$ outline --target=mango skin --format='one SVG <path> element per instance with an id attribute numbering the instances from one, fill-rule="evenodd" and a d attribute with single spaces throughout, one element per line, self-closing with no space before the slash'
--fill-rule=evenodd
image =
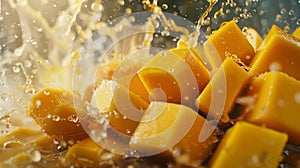
<path id="1" fill-rule="evenodd" d="M 78 118 L 76 112 L 85 113 L 84 101 L 79 98 L 79 96 L 70 92 L 63 90 L 54 89 L 50 88 L 47 88 L 42 90 L 32 97 L 31 104 L 29 108 L 29 115 L 35 120 L 37 124 L 39 124 L 44 132 L 53 138 L 67 141 L 70 140 L 80 140 L 86 138 L 88 136 L 84 129 L 81 125 Z M 75 107 L 74 102 L 75 98 L 77 103 Z"/>

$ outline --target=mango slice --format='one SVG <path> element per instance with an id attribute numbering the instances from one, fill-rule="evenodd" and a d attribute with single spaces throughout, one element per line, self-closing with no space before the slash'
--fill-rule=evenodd
<path id="1" fill-rule="evenodd" d="M 150 96 L 150 100 L 155 101 L 161 101 L 173 103 L 184 104 L 193 107 L 194 105 L 194 100 L 207 84 L 209 80 L 209 75 L 208 71 L 201 61 L 199 57 L 193 52 L 188 48 L 177 48 L 170 50 L 166 51 L 162 51 L 156 55 L 139 70 L 138 74 L 140 78 L 148 92 Z"/>
<path id="2" fill-rule="evenodd" d="M 99 86 L 95 91 L 92 100 L 92 104 L 99 108 L 99 109 L 103 114 L 108 116 L 109 122 L 112 127 L 118 131 L 124 134 L 128 135 L 132 135 L 139 122 L 141 119 L 145 109 L 148 107 L 148 104 L 139 97 L 126 88 L 115 81 L 111 81 L 103 80 Z"/>
<path id="3" fill-rule="evenodd" d="M 209 116 L 209 118 L 219 119 L 221 117 L 222 122 L 229 122 L 229 114 L 233 107 L 236 99 L 240 93 L 243 89 L 250 76 L 249 73 L 240 66 L 234 61 L 231 58 L 227 57 L 224 61 L 222 65 L 217 71 L 207 86 L 195 101 L 196 106 L 203 112 Z"/>
<path id="4" fill-rule="evenodd" d="M 44 132 L 53 137 L 58 139 L 62 139 L 66 141 L 71 140 L 80 140 L 88 136 L 85 131 L 82 127 L 77 116 L 77 112 L 84 113 L 85 111 L 84 101 L 80 99 L 78 95 L 72 93 L 67 91 L 48 88 L 42 90 L 33 96 L 29 110 L 30 115 L 41 127 Z M 75 102 L 76 103 L 76 110 L 75 107 Z"/>
<path id="5" fill-rule="evenodd" d="M 248 91 L 246 95 L 250 97 L 256 97 L 254 104 L 249 104 L 249 108 L 245 110 L 246 115 L 245 120 L 253 123 L 266 126 L 270 128 L 285 132 L 289 135 L 289 141 L 296 144 L 300 144 L 300 125 L 299 121 L 300 97 L 300 82 L 289 76 L 283 73 L 279 72 L 268 72 L 258 77 L 252 81 L 249 87 Z"/>
<path id="6" fill-rule="evenodd" d="M 146 154 L 150 155 L 163 152 L 168 150 L 172 148 L 173 149 L 182 152 L 177 154 L 178 155 L 184 154 L 187 158 L 185 164 L 190 164 L 195 163 L 200 164 L 207 158 L 211 151 L 214 143 L 215 138 L 215 134 L 210 135 L 205 141 L 201 142 L 200 143 L 198 139 L 203 125 L 206 120 L 203 118 L 190 108 L 186 106 L 163 102 L 151 102 L 142 119 L 140 123 L 134 133 L 130 141 L 130 146 L 140 152 Z"/>
<path id="7" fill-rule="evenodd" d="M 292 35 L 297 38 L 300 39 L 300 27 L 298 27 L 293 33 Z"/>
<path id="8" fill-rule="evenodd" d="M 246 28 L 244 34 L 245 32 L 245 36 L 249 42 L 252 46 L 254 50 L 255 53 L 259 48 L 262 43 L 263 39 L 262 41 L 262 38 L 256 30 L 252 28 Z"/>
<path id="9" fill-rule="evenodd" d="M 238 56 L 244 64 L 249 65 L 254 55 L 254 50 L 252 46 L 242 32 L 236 23 L 236 21 L 232 20 L 233 21 L 226 22 L 218 29 L 220 30 L 215 31 L 204 44 L 204 49 L 207 55 L 208 60 L 213 69 L 215 69 L 219 67 L 224 59 L 226 58 L 227 54 L 232 54 Z"/>
<path id="10" fill-rule="evenodd" d="M 210 162 L 210 167 L 215 168 L 223 167 L 238 168 L 242 167 L 246 168 L 250 168 L 277 167 L 281 159 L 282 153 L 286 142 L 288 138 L 286 134 L 262 127 L 254 125 L 244 122 L 237 122 L 233 127 L 228 130 L 221 142 L 218 146 Z"/>
<path id="11" fill-rule="evenodd" d="M 264 41 L 250 66 L 251 68 L 250 73 L 253 75 L 257 75 L 261 73 L 272 71 L 279 71 L 284 72 L 300 81 L 300 73 L 299 69 L 300 61 L 300 40 L 288 34 L 282 30 L 277 26 L 273 25 L 269 33 Z"/>
<path id="12" fill-rule="evenodd" d="M 90 138 L 86 138 L 73 146 L 69 149 L 65 156 L 66 165 L 68 166 L 91 167 L 91 166 L 96 167 L 100 166 L 102 161 L 104 161 L 107 159 L 112 159 L 116 156 L 112 153 L 109 153 L 100 146 Z M 106 155 L 108 156 L 103 156 Z"/>

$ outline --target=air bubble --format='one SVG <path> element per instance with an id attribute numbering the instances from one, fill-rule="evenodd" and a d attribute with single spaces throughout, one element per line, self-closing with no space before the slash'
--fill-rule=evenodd
<path id="1" fill-rule="evenodd" d="M 3 95 L 2 93 L 0 97 L 2 101 L 6 101 L 8 98 L 7 94 L 3 93 Z"/>
<path id="2" fill-rule="evenodd" d="M 75 123 L 76 123 L 80 120 L 79 119 L 76 115 L 72 115 L 68 116 L 68 121 Z"/>
<path id="3" fill-rule="evenodd" d="M 91 4 L 91 8 L 94 12 L 98 12 L 103 10 L 103 6 L 100 4 L 96 2 L 95 2 Z"/>
<path id="4" fill-rule="evenodd" d="M 168 5 L 166 4 L 162 4 L 162 8 L 164 9 L 168 9 Z"/>
<path id="5" fill-rule="evenodd" d="M 52 115 L 51 118 L 52 116 L 52 120 L 57 122 L 60 121 L 60 116 L 56 115 Z"/>
<path id="6" fill-rule="evenodd" d="M 12 69 L 14 73 L 19 73 L 21 70 L 19 66 L 13 66 Z"/>

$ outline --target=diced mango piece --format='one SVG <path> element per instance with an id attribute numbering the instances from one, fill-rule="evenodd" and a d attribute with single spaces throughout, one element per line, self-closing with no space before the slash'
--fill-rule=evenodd
<path id="1" fill-rule="evenodd" d="M 66 141 L 73 139 L 74 140 L 79 140 L 87 137 L 88 136 L 85 131 L 82 127 L 77 116 L 77 112 L 84 113 L 86 109 L 85 108 L 84 101 L 80 99 L 78 95 L 72 93 L 67 91 L 48 88 L 42 90 L 32 97 L 30 108 L 29 111 L 30 115 L 41 127 L 44 132 L 51 136 L 55 138 L 62 139 Z M 76 104 L 76 110 L 75 107 L 75 102 Z"/>
<path id="2" fill-rule="evenodd" d="M 67 167 L 74 165 L 73 166 L 85 167 L 89 167 L 91 166 L 96 167 L 100 166 L 103 160 L 107 159 L 102 155 L 106 154 L 112 156 L 107 158 L 113 159 L 115 155 L 113 153 L 109 153 L 106 151 L 98 144 L 91 139 L 90 138 L 86 138 L 73 146 L 69 149 L 65 156 L 66 162 Z"/>
<path id="3" fill-rule="evenodd" d="M 252 81 L 247 92 L 247 96 L 257 96 L 255 103 L 248 106 L 254 107 L 246 112 L 245 120 L 257 124 L 266 126 L 270 128 L 285 132 L 289 135 L 289 141 L 294 142 L 292 143 L 300 144 L 300 124 L 298 120 L 299 119 L 300 99 L 300 82 L 289 76 L 283 73 L 279 72 L 270 72 L 263 74 Z"/>
<path id="4" fill-rule="evenodd" d="M 252 28 L 247 28 L 245 32 L 244 32 L 247 39 L 254 49 L 255 53 L 257 51 L 262 43 L 263 39 L 262 41 L 262 38 L 256 30 Z"/>
<path id="5" fill-rule="evenodd" d="M 293 32 L 293 36 L 299 39 L 300 39 L 300 27 L 299 27 Z"/>
<path id="6" fill-rule="evenodd" d="M 201 142 L 200 143 L 198 139 L 203 125 L 206 120 L 203 118 L 190 108 L 186 106 L 182 105 L 175 104 L 163 102 L 151 102 L 142 119 L 140 123 L 134 133 L 130 141 L 130 146 L 140 152 L 146 154 L 150 154 L 150 155 L 163 152 L 168 150 L 172 148 L 173 149 L 182 152 L 178 155 L 182 154 L 186 154 L 187 158 L 185 164 L 195 163 L 200 164 L 207 158 L 211 151 L 216 138 L 214 133 L 208 137 L 205 141 Z"/>
<path id="7" fill-rule="evenodd" d="M 233 21 L 226 22 L 218 29 L 220 30 L 215 31 L 204 44 L 204 49 L 207 55 L 209 62 L 213 69 L 215 69 L 219 67 L 224 59 L 226 58 L 227 54 L 236 55 L 244 64 L 249 65 L 254 55 L 254 50 L 253 48 L 236 23 L 236 21 L 232 20 Z"/>
<path id="8" fill-rule="evenodd" d="M 139 97 L 134 94 L 129 90 L 123 86 L 114 81 L 103 80 L 99 86 L 95 91 L 92 100 L 92 104 L 99 108 L 102 113 L 108 116 L 110 125 L 115 129 L 127 135 L 132 135 L 139 122 L 141 119 L 145 109 L 148 107 L 148 104 Z"/>
<path id="9" fill-rule="evenodd" d="M 162 51 L 155 56 L 138 71 L 138 75 L 149 93 L 151 101 L 165 101 L 173 103 L 181 103 L 190 106 L 194 106 L 194 100 L 207 84 L 209 80 L 209 75 L 208 71 L 202 63 L 199 57 L 193 52 L 188 48 L 178 48 L 166 51 Z"/>
<path id="10" fill-rule="evenodd" d="M 202 111 L 206 114 L 208 114 L 210 119 L 212 116 L 214 119 L 218 119 L 221 117 L 222 122 L 229 122 L 229 114 L 233 107 L 236 99 L 244 87 L 249 78 L 249 73 L 230 58 L 228 56 L 224 61 L 222 65 L 217 71 L 207 86 L 195 101 L 196 106 Z"/>
<path id="11" fill-rule="evenodd" d="M 117 82 L 127 88 L 136 95 L 143 99 L 145 102 L 149 103 L 149 95 L 145 87 L 139 77 L 137 73 L 138 70 L 147 62 L 151 59 L 151 58 L 148 53 L 150 51 L 146 50 L 147 51 L 141 50 L 143 51 L 136 52 L 129 55 L 124 58 L 118 68 L 115 72 L 113 76 L 113 80 Z"/>
<path id="12" fill-rule="evenodd" d="M 250 67 L 251 67 L 250 73 L 253 75 L 258 75 L 258 74 L 270 71 L 279 71 L 284 72 L 300 81 L 300 73 L 299 69 L 300 61 L 300 41 L 291 35 L 288 34 L 282 30 L 278 27 L 274 25 L 267 36 L 256 55 Z"/>
<path id="13" fill-rule="evenodd" d="M 221 142 L 218 146 L 210 162 L 210 167 L 215 168 L 223 167 L 238 168 L 242 167 L 245 168 L 261 168 L 270 167 L 274 168 L 278 166 L 279 162 L 281 161 L 282 155 L 283 150 L 288 137 L 286 134 L 262 127 L 254 125 L 244 122 L 237 122 L 233 127 L 228 130 Z"/>

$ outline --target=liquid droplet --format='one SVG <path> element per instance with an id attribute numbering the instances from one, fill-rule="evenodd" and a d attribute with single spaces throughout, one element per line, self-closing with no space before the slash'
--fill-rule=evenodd
<path id="1" fill-rule="evenodd" d="M 162 8 L 164 9 L 168 9 L 168 5 L 166 4 L 162 4 Z"/>
<path id="2" fill-rule="evenodd" d="M 60 121 L 60 117 L 57 115 L 53 115 L 51 116 L 53 121 L 58 121 L 56 122 Z"/>
<path id="3" fill-rule="evenodd" d="M 0 97 L 2 101 L 6 101 L 8 98 L 7 94 L 3 93 L 3 95 L 2 93 Z"/>
<path id="4" fill-rule="evenodd" d="M 20 67 L 18 66 L 13 66 L 12 70 L 13 70 L 14 73 L 19 73 L 20 71 Z"/>
<path id="5" fill-rule="evenodd" d="M 300 104 L 300 92 L 297 92 L 295 95 L 295 99 L 296 103 Z"/>
<path id="6" fill-rule="evenodd" d="M 33 162 L 39 162 L 40 161 L 42 157 L 41 158 L 41 154 L 38 150 L 34 150 L 31 154 L 31 157 L 30 157 Z"/>
<path id="7" fill-rule="evenodd" d="M 270 71 L 280 71 L 281 70 L 281 66 L 278 62 L 275 62 L 271 63 L 269 67 Z"/>

